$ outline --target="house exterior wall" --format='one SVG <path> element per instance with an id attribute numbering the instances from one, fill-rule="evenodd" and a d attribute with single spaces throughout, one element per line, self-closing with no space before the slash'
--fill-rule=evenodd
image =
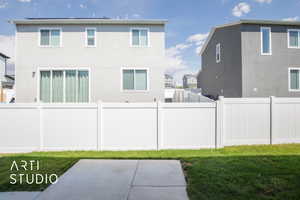
<path id="1" fill-rule="evenodd" d="M 261 36 L 260 29 L 263 25 L 252 25 L 244 24 L 242 27 L 242 58 L 243 73 L 243 97 L 266 97 L 270 96 L 287 97 L 300 97 L 300 92 L 289 92 L 289 74 L 288 68 L 296 68 L 300 67 L 300 49 L 296 49 L 288 48 L 288 29 L 300 29 L 300 26 L 264 25 L 262 27 L 271 27 L 272 55 L 261 55 Z"/>
<path id="2" fill-rule="evenodd" d="M 202 88 L 202 93 L 205 95 L 212 95 L 215 97 L 219 96 L 232 97 L 242 97 L 242 71 L 241 64 L 242 66 L 241 55 L 241 39 L 240 26 L 236 25 L 216 30 L 202 55 L 202 67 L 201 72 L 197 75 L 198 84 L 198 88 Z M 216 63 L 216 45 L 220 43 L 221 47 L 221 59 L 220 63 Z"/>
<path id="3" fill-rule="evenodd" d="M 197 88 L 197 79 L 196 77 L 188 76 L 184 76 L 183 79 L 183 88 Z"/>
<path id="4" fill-rule="evenodd" d="M 166 78 L 165 76 L 165 88 L 174 88 L 174 82 L 173 78 Z"/>
<path id="5" fill-rule="evenodd" d="M 114 102 L 122 102 L 126 101 L 133 102 L 143 102 L 164 99 L 164 69 L 163 62 L 164 58 L 165 40 L 164 25 L 115 25 L 104 24 L 100 25 L 56 25 L 54 24 L 50 26 L 38 25 L 17 25 L 16 42 L 16 102 L 34 102 L 38 100 L 38 85 L 39 68 L 78 68 L 82 67 L 90 69 L 90 84 L 91 102 L 95 102 L 99 100 Z M 122 92 L 121 68 L 132 68 L 148 68 L 149 85 L 148 87 L 149 91 L 141 92 Z M 58 27 L 62 29 L 62 47 L 39 47 L 39 28 L 44 27 Z M 130 47 L 130 27 L 146 27 L 150 30 L 149 34 L 150 47 Z M 86 27 L 95 27 L 97 31 L 96 34 L 96 48 L 85 47 Z"/>
<path id="6" fill-rule="evenodd" d="M 5 81 L 5 69 L 6 65 L 5 67 L 6 63 L 6 59 L 1 56 L 0 57 L 0 88 L 1 86 L 1 82 L 4 81 Z"/>

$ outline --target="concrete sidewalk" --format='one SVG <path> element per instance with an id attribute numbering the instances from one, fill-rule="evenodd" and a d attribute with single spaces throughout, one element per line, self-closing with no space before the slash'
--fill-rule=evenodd
<path id="1" fill-rule="evenodd" d="M 37 196 L 42 192 L 0 192 L 0 200 L 33 200 L 37 198 Z"/>
<path id="2" fill-rule="evenodd" d="M 63 175 L 59 179 L 58 183 L 49 187 L 36 198 L 39 200 L 89 200 L 142 200 L 188 200 L 185 181 L 181 166 L 179 161 L 171 160 L 81 160 L 77 163 Z"/>

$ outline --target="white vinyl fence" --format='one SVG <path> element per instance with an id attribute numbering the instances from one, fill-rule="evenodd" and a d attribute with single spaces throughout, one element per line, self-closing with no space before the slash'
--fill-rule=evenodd
<path id="1" fill-rule="evenodd" d="M 206 103 L 115 103 L 65 104 L 16 104 L 0 105 L 0 152 L 54 151 L 65 150 L 145 150 L 178 149 L 219 148 L 226 146 L 237 145 L 265 144 L 300 143 L 300 98 L 271 98 L 220 98 L 218 102 Z"/>

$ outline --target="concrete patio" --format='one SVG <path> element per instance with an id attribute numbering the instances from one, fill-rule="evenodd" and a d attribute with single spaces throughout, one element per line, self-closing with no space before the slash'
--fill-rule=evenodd
<path id="1" fill-rule="evenodd" d="M 32 198 L 26 198 L 29 200 L 83 200 L 81 199 L 90 200 L 102 199 L 109 200 L 189 200 L 186 191 L 186 184 L 180 162 L 175 160 L 81 160 L 60 177 L 58 183 L 50 186 L 43 193 L 32 193 Z M 18 199 L 25 199 L 24 196 Z"/>

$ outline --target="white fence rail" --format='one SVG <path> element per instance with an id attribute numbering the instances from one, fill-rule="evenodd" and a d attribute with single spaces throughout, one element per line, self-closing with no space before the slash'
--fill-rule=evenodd
<path id="1" fill-rule="evenodd" d="M 241 98 L 237 99 L 223 98 L 216 102 L 206 103 L 116 103 L 66 104 L 22 104 L 0 105 L 0 152 L 54 151 L 65 150 L 144 150 L 177 149 L 218 148 L 225 146 L 238 145 L 292 143 L 300 143 L 300 98 L 271 98 Z"/>

